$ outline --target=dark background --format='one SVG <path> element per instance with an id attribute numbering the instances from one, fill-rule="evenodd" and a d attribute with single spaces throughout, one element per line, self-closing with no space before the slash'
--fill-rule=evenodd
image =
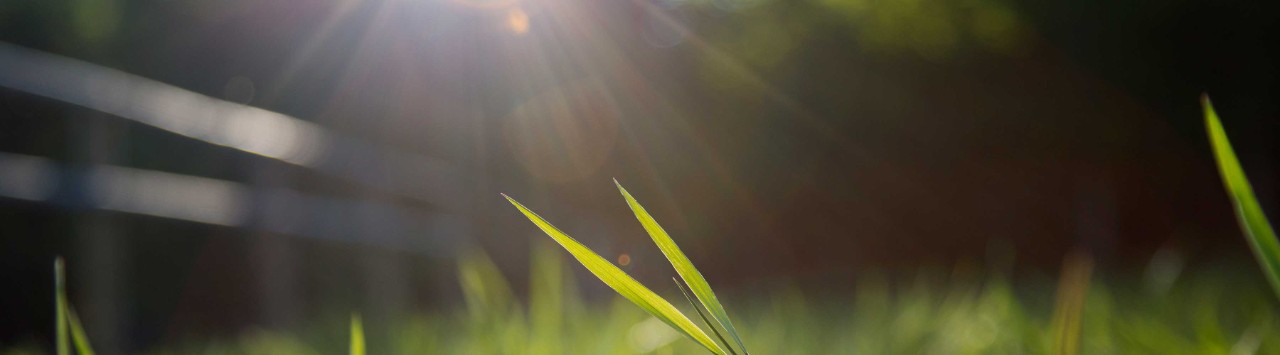
<path id="1" fill-rule="evenodd" d="M 69 258 L 72 296 L 105 349 L 136 349 L 194 334 L 230 333 L 251 325 L 287 328 L 326 309 L 381 305 L 389 315 L 403 309 L 427 310 L 457 301 L 452 259 L 463 251 L 482 247 L 520 285 L 531 239 L 543 238 L 497 194 L 505 191 L 606 256 L 629 254 L 642 281 L 662 282 L 664 265 L 610 183 L 615 177 L 654 213 L 710 278 L 738 297 L 761 285 L 834 277 L 848 280 L 869 269 L 909 272 L 923 266 L 982 265 L 1011 258 L 1015 274 L 1053 273 L 1067 251 L 1084 250 L 1108 270 L 1138 270 L 1158 250 L 1172 250 L 1195 264 L 1248 260 L 1204 137 L 1198 96 L 1209 92 L 1263 203 L 1271 211 L 1276 199 L 1280 17 L 1276 1 L 1231 1 L 706 1 L 446 0 L 172 1 L 61 0 L 0 2 L 0 41 L 97 64 L 216 98 L 283 113 L 379 148 L 366 155 L 331 150 L 323 169 L 280 161 L 201 141 L 13 87 L 0 88 L 0 152 L 42 157 L 62 166 L 51 199 L 35 201 L 0 196 L 0 344 L 42 340 L 51 330 L 51 261 L 56 254 Z M 347 213 L 307 216 L 333 222 L 297 234 L 245 225 L 226 226 L 112 211 L 84 196 L 82 166 L 106 164 L 223 180 L 249 187 L 280 187 L 337 200 L 401 207 L 413 221 L 455 221 L 424 229 L 346 228 Z M 418 180 L 410 173 L 390 188 L 369 187 L 435 164 L 450 167 L 448 178 Z M 262 207 L 252 197 L 240 210 L 253 217 Z M 423 159 L 381 161 L 387 151 Z M 591 283 L 587 293 L 609 296 Z"/>

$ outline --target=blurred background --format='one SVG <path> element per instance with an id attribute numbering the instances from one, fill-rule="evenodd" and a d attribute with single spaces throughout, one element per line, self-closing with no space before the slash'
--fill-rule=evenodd
<path id="1" fill-rule="evenodd" d="M 867 274 L 884 275 L 892 282 L 925 269 L 979 273 L 996 268 L 1017 279 L 1055 280 L 1064 256 L 1073 251 L 1091 255 L 1101 275 L 1140 277 L 1155 257 L 1176 269 L 1227 266 L 1246 283 L 1263 283 L 1236 226 L 1203 132 L 1198 95 L 1210 93 L 1264 206 L 1275 212 L 1280 101 L 1280 3 L 1262 1 L 778 0 L 259 0 L 199 1 L 44 0 L 0 2 L 0 332 L 0 344 L 44 343 L 52 334 L 52 259 L 66 256 L 72 297 L 96 346 L 107 353 L 132 352 L 195 337 L 232 336 L 252 327 L 292 331 L 322 314 L 361 310 L 371 322 L 460 305 L 457 264 L 460 256 L 483 249 L 520 294 L 527 288 L 530 251 L 548 240 L 498 194 L 512 196 L 654 288 L 674 274 L 617 195 L 614 177 L 644 203 L 726 298 L 748 299 L 765 289 L 845 290 Z M 577 265 L 567 265 L 588 303 L 617 297 Z"/>

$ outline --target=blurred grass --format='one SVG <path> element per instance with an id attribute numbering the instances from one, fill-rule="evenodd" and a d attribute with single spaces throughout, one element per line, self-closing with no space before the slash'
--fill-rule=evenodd
<path id="1" fill-rule="evenodd" d="M 733 298 L 736 322 L 751 350 L 766 354 L 1058 354 L 1055 295 L 1062 292 L 1050 278 L 1012 281 L 995 272 L 982 280 L 948 280 L 945 276 L 923 273 L 916 279 L 898 283 L 873 274 L 851 283 L 851 292 L 829 290 L 823 294 L 807 294 L 793 287 L 780 287 L 746 298 Z M 707 350 L 618 296 L 603 304 L 582 302 L 559 255 L 545 245 L 534 248 L 530 279 L 562 281 L 533 285 L 528 298 L 521 300 L 482 253 L 470 254 L 459 272 L 475 275 L 466 289 L 468 300 L 484 299 L 444 313 L 417 316 L 387 326 L 385 332 L 367 334 L 372 353 L 524 354 L 547 352 L 559 354 L 697 354 Z M 1254 282 L 1260 275 L 1238 271 L 1248 269 L 1241 266 L 1227 269 L 1203 269 L 1192 275 L 1177 275 L 1171 287 L 1154 291 L 1140 278 L 1107 279 L 1097 274 L 1087 288 L 1072 288 L 1068 295 L 1078 315 L 1078 354 L 1280 354 L 1280 319 L 1276 315 L 1276 304 L 1264 283 Z M 156 354 L 315 354 L 343 352 L 341 343 L 327 349 L 314 346 L 347 329 L 343 321 L 333 321 L 330 330 L 307 332 L 296 336 L 256 331 L 240 338 L 171 347 Z M 1078 270 L 1063 273 L 1076 275 L 1073 284 L 1082 280 Z M 681 297 L 672 292 L 663 296 Z"/>
<path id="2" fill-rule="evenodd" d="M 55 259 L 54 265 L 55 279 L 55 314 L 56 354 L 61 355 L 71 355 L 70 346 L 72 343 L 76 352 L 81 355 L 93 355 L 94 353 L 77 314 L 67 299 L 65 288 L 64 260 L 60 257 Z"/>
<path id="3" fill-rule="evenodd" d="M 366 355 L 366 349 L 363 326 L 360 316 L 357 314 L 353 314 L 350 323 L 350 342 L 349 355 Z"/>
<path id="4" fill-rule="evenodd" d="M 1052 331 L 1055 335 L 1055 344 L 1054 353 L 1060 355 L 1071 355 L 1078 354 L 1080 349 L 1081 317 L 1090 282 L 1092 267 L 1092 260 L 1087 255 L 1076 253 L 1067 256 L 1062 271 L 1057 288 L 1056 299 L 1052 322 Z"/>

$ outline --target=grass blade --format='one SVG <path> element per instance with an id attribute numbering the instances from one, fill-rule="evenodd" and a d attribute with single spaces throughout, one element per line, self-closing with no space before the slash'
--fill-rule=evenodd
<path id="1" fill-rule="evenodd" d="M 544 232 L 563 247 L 592 273 L 621 295 L 644 310 L 705 347 L 714 354 L 724 355 L 725 351 L 689 319 L 670 303 L 647 288 L 617 267 L 568 235 L 562 232 L 541 217 L 510 197 L 503 194 L 503 196 Z"/>
<path id="2" fill-rule="evenodd" d="M 554 246 L 544 241 L 537 241 L 533 246 L 530 277 L 529 312 L 532 336 L 530 337 L 529 354 L 564 354 L 563 335 L 565 312 L 565 282 L 561 256 Z"/>
<path id="3" fill-rule="evenodd" d="M 729 351 L 731 355 L 736 355 L 733 349 L 728 342 L 699 308 L 682 283 L 677 279 L 673 277 L 672 280 L 695 311 L 705 324 L 709 327 L 720 342 L 726 345 L 727 350 Z"/>
<path id="4" fill-rule="evenodd" d="M 1057 291 L 1053 320 L 1053 329 L 1054 349 L 1052 353 L 1058 355 L 1074 355 L 1079 354 L 1081 339 L 1083 310 L 1088 292 L 1092 268 L 1092 261 L 1086 254 L 1074 254 L 1066 256 Z"/>
<path id="5" fill-rule="evenodd" d="M 641 224 L 693 293 L 717 322 L 733 339 L 738 347 L 744 354 L 748 353 L 739 335 L 729 318 L 727 313 L 706 280 L 666 232 L 642 206 L 615 180 L 614 182 Z"/>
<path id="6" fill-rule="evenodd" d="M 360 316 L 356 313 L 353 313 L 351 317 L 350 326 L 350 346 L 349 355 L 365 355 L 366 349 L 364 333 Z"/>
<path id="7" fill-rule="evenodd" d="M 83 355 L 91 355 L 95 354 L 90 344 L 87 336 L 81 325 L 79 318 L 73 307 L 68 303 L 65 307 L 68 323 L 70 330 L 72 342 L 76 349 L 78 354 Z"/>
<path id="8" fill-rule="evenodd" d="M 1206 127 L 1224 184 L 1234 204 L 1239 223 L 1252 249 L 1275 292 L 1280 298 L 1280 245 L 1255 196 L 1244 172 L 1233 150 L 1223 127 L 1207 95 L 1202 98 Z"/>
<path id="9" fill-rule="evenodd" d="M 65 289 L 64 263 L 61 257 L 55 259 L 54 265 L 55 273 L 55 331 L 56 337 L 55 341 L 56 355 L 68 355 L 70 350 L 68 335 Z"/>
<path id="10" fill-rule="evenodd" d="M 93 351 L 86 334 L 77 315 L 67 299 L 65 292 L 65 281 L 64 262 L 62 258 L 57 257 L 54 264 L 55 274 L 55 310 L 56 354 L 61 355 L 69 355 L 73 343 L 78 354 L 85 355 L 94 355 Z"/>
<path id="11" fill-rule="evenodd" d="M 513 313 L 519 313 L 516 299 L 509 283 L 489 256 L 480 250 L 473 250 L 466 253 L 460 258 L 458 270 L 458 277 L 462 287 L 469 314 L 477 326 L 490 326 L 506 323 Z"/>

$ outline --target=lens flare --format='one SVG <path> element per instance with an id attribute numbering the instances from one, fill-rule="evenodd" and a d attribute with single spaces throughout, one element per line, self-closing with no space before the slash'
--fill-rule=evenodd
<path id="1" fill-rule="evenodd" d="M 515 34 L 521 35 L 526 33 L 529 29 L 529 15 L 522 9 L 517 7 L 508 11 L 506 18 L 506 27 Z"/>

